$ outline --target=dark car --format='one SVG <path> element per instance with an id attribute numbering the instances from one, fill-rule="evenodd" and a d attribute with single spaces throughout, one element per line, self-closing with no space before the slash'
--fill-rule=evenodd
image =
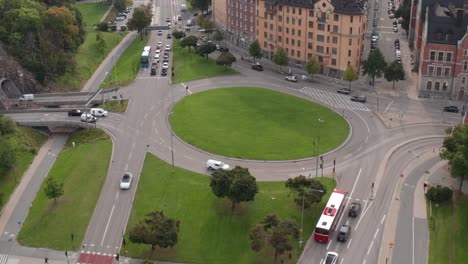
<path id="1" fill-rule="evenodd" d="M 397 44 L 397 43 L 400 44 L 400 43 L 399 39 L 395 39 L 394 43 Z"/>
<path id="2" fill-rule="evenodd" d="M 350 94 L 350 89 L 346 88 L 342 88 L 338 90 L 337 89 L 337 93 L 344 94 L 348 94 L 346 95 Z"/>
<path id="3" fill-rule="evenodd" d="M 167 74 L 167 70 L 168 69 L 164 68 L 161 70 L 161 74 L 162 76 L 166 76 Z"/>
<path id="4" fill-rule="evenodd" d="M 444 112 L 446 112 L 459 113 L 459 108 L 456 106 L 445 106 L 443 109 Z"/>
<path id="5" fill-rule="evenodd" d="M 351 99 L 351 101 L 359 102 L 364 103 L 366 102 L 366 96 L 352 96 Z"/>
<path id="6" fill-rule="evenodd" d="M 198 13 L 196 12 L 192 14 L 194 15 L 192 16 L 198 16 Z"/>
<path id="7" fill-rule="evenodd" d="M 263 66 L 259 64 L 254 64 L 250 67 L 254 70 L 259 71 L 263 71 Z"/>
<path id="8" fill-rule="evenodd" d="M 151 69 L 151 73 L 150 73 L 152 76 L 157 74 L 157 67 L 156 66 L 152 66 Z"/>
<path id="9" fill-rule="evenodd" d="M 348 214 L 348 216 L 352 217 L 356 217 L 360 214 L 361 208 L 361 204 L 357 202 L 353 202 L 352 204 L 351 202 L 350 208 Z"/>
<path id="10" fill-rule="evenodd" d="M 68 116 L 81 116 L 84 112 L 82 110 L 78 109 L 73 109 L 68 111 Z"/>
<path id="11" fill-rule="evenodd" d="M 219 50 L 221 52 L 229 52 L 229 48 L 225 47 L 219 47 L 218 51 Z"/>
<path id="12" fill-rule="evenodd" d="M 166 37 L 168 38 L 166 39 L 171 39 L 172 37 L 171 33 L 168 33 Z"/>
<path id="13" fill-rule="evenodd" d="M 342 225 L 338 231 L 337 240 L 340 241 L 344 242 L 348 240 L 348 239 L 351 234 L 351 226 L 349 225 Z"/>

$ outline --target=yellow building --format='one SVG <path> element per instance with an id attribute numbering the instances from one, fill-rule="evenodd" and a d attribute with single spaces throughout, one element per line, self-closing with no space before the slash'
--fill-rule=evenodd
<path id="1" fill-rule="evenodd" d="M 346 69 L 349 63 L 358 71 L 360 65 L 361 57 L 364 47 L 364 35 L 367 26 L 367 22 L 363 5 L 359 0 L 257 0 L 256 13 L 256 36 L 266 57 L 270 59 L 279 46 L 285 49 L 292 64 L 304 64 L 314 56 L 323 65 L 321 70 L 323 74 L 341 75 Z"/>

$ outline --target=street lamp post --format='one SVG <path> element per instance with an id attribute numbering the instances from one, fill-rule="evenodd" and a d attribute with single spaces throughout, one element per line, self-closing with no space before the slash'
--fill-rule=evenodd
<path id="1" fill-rule="evenodd" d="M 307 189 L 303 191 L 302 197 L 302 201 L 301 218 L 300 236 L 299 244 L 300 248 L 302 248 L 303 240 L 303 227 L 304 213 L 305 195 L 306 190 L 309 191 L 314 191 L 322 193 L 324 192 L 323 190 L 313 189 Z"/>
<path id="2" fill-rule="evenodd" d="M 325 121 L 319 118 L 318 121 L 319 122 L 318 129 L 318 137 L 317 144 L 316 148 L 317 146 L 316 159 L 316 175 L 314 176 L 318 177 L 318 163 L 319 155 L 320 149 L 319 151 L 320 139 L 320 131 L 321 123 L 322 123 Z M 314 145 L 314 150 L 315 148 L 315 143 Z"/>
<path id="3" fill-rule="evenodd" d="M 25 94 L 24 85 L 23 77 L 23 73 L 21 72 L 19 72 L 20 76 L 19 74 L 21 86 L 23 94 Z"/>
<path id="4" fill-rule="evenodd" d="M 171 135 L 170 141 L 171 147 L 171 162 L 173 170 L 174 170 L 174 159 L 173 142 L 173 132 L 171 128 L 172 127 L 169 127 Z M 174 87 L 171 87 L 171 119 L 173 114 L 172 110 L 174 105 Z M 172 74 L 174 77 L 174 72 L 172 67 Z"/>

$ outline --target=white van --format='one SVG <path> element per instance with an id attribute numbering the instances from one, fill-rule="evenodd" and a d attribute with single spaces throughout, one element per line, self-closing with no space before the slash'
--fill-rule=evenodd
<path id="1" fill-rule="evenodd" d="M 83 113 L 80 118 L 81 121 L 83 122 L 92 123 L 96 122 L 96 117 L 95 117 L 92 115 L 88 113 Z"/>
<path id="2" fill-rule="evenodd" d="M 188 21 L 187 19 L 186 26 L 192 26 L 192 20 L 189 19 Z"/>
<path id="3" fill-rule="evenodd" d="M 216 170 L 220 169 L 227 170 L 231 167 L 227 164 L 223 163 L 223 162 L 210 159 L 207 162 L 207 168 L 210 170 Z"/>
<path id="4" fill-rule="evenodd" d="M 101 108 L 91 108 L 90 111 L 91 114 L 96 117 L 104 117 L 108 116 L 108 111 L 105 110 Z"/>
<path id="5" fill-rule="evenodd" d="M 34 101 L 34 94 L 26 94 L 22 95 L 19 97 L 19 101 Z"/>

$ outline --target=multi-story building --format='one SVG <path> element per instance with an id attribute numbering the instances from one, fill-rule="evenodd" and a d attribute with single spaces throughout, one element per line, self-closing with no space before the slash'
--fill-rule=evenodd
<path id="1" fill-rule="evenodd" d="M 227 0 L 215 0 L 213 1 L 212 2 L 212 17 L 217 27 L 221 29 L 221 30 L 225 30 L 227 27 Z"/>
<path id="2" fill-rule="evenodd" d="M 256 0 L 256 36 L 266 57 L 270 59 L 279 47 L 285 49 L 291 62 L 302 65 L 315 56 L 321 64 L 321 73 L 340 75 L 346 70 L 348 64 L 352 65 L 356 70 L 360 68 L 361 57 L 364 49 L 364 35 L 367 25 L 364 7 L 360 0 L 336 0 L 332 1 L 324 0 Z"/>
<path id="3" fill-rule="evenodd" d="M 468 16 L 467 17 L 468 4 L 467 0 L 452 3 L 444 1 L 429 1 L 425 12 L 421 36 L 418 87 L 420 97 L 445 98 L 456 100 L 467 100 L 468 96 L 466 91 L 468 86 L 468 40 L 467 36 Z M 416 42 L 418 35 L 414 36 Z"/>

